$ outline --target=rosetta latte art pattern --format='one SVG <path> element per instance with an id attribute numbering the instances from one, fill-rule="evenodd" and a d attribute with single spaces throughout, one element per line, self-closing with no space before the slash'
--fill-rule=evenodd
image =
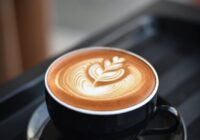
<path id="1" fill-rule="evenodd" d="M 128 62 L 126 65 L 126 60 L 123 58 L 118 57 L 120 56 L 113 56 L 111 60 L 102 58 L 93 58 L 86 60 L 84 60 L 69 67 L 63 67 L 58 73 L 56 77 L 56 84 L 61 90 L 66 91 L 70 91 L 72 92 L 74 96 L 78 96 L 80 97 L 89 99 L 90 98 L 94 100 L 95 99 L 111 99 L 120 97 L 125 96 L 134 92 L 135 91 L 139 90 L 143 84 L 142 75 L 138 69 L 132 65 L 128 65 Z"/>
<path id="2" fill-rule="evenodd" d="M 93 85 L 94 85 L 98 82 L 108 82 L 113 81 L 118 79 L 124 75 L 125 71 L 122 67 L 123 66 L 122 62 L 125 60 L 122 58 L 120 58 L 116 56 L 114 57 L 113 58 L 112 62 L 110 62 L 107 58 L 104 62 L 104 66 L 103 69 L 101 65 L 97 63 L 90 66 L 89 71 L 89 76 L 91 76 L 94 80 Z"/>

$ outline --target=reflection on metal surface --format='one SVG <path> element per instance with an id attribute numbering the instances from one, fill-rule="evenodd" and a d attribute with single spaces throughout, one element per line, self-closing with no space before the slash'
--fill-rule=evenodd
<path id="1" fill-rule="evenodd" d="M 27 136 L 27 140 L 38 140 L 41 135 L 42 131 L 48 122 L 49 120 L 49 116 L 46 108 L 46 104 L 44 103 L 42 103 L 36 110 L 33 114 L 33 116 L 32 116 L 28 125 Z"/>

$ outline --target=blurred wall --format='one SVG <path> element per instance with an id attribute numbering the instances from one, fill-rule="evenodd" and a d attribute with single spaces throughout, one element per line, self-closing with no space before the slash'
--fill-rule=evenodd
<path id="1" fill-rule="evenodd" d="M 47 42 L 49 27 L 50 21 L 49 23 L 50 15 L 49 9 L 50 7 L 50 0 L 0 0 L 0 83 L 10 79 L 20 74 L 25 70 L 29 69 L 35 65 L 39 63 L 46 58 L 46 50 L 48 42 Z"/>
<path id="2" fill-rule="evenodd" d="M 16 17 L 14 1 L 12 0 L 1 0 L 0 3 L 0 83 L 1 83 L 6 80 L 16 76 L 21 73 L 23 68 L 22 67 L 21 57 L 19 44 Z"/>
<path id="3" fill-rule="evenodd" d="M 48 0 L 15 0 L 15 8 L 17 21 L 17 25 L 19 40 L 21 54 L 23 69 L 26 70 L 41 62 L 46 56 L 46 52 L 48 41 L 48 34 L 50 22 L 49 21 L 50 15 L 49 17 L 50 12 L 49 11 L 50 5 L 50 1 Z"/>

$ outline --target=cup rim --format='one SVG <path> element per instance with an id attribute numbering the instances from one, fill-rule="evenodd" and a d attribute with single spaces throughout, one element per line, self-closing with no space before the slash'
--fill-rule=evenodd
<path id="1" fill-rule="evenodd" d="M 85 114 L 94 115 L 115 115 L 129 112 L 137 109 L 143 106 L 149 102 L 156 94 L 158 89 L 159 83 L 159 79 L 157 73 L 154 68 L 146 59 L 139 55 L 134 53 L 127 50 L 122 50 L 124 49 L 110 47 L 104 46 L 94 46 L 90 47 L 87 47 L 79 49 L 77 49 L 62 55 L 53 61 L 48 68 L 45 74 L 45 87 L 48 93 L 56 102 L 65 107 L 74 111 Z M 145 99 L 141 102 L 135 105 L 131 106 L 127 108 L 115 110 L 105 111 L 98 111 L 85 109 L 76 107 L 66 103 L 58 99 L 53 93 L 50 89 L 48 85 L 47 79 L 49 71 L 56 62 L 57 62 L 68 55 L 77 51 L 86 50 L 88 49 L 91 50 L 100 49 L 104 49 L 118 51 L 124 52 L 130 55 L 134 56 L 138 58 L 144 62 L 150 67 L 154 74 L 156 79 L 156 84 L 154 89 L 150 95 Z"/>

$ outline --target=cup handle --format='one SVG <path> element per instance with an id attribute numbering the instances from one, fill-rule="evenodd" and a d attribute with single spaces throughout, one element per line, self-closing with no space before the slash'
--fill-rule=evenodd
<path id="1" fill-rule="evenodd" d="M 180 116 L 177 110 L 173 107 L 165 105 L 161 105 L 157 107 L 156 106 L 155 113 L 155 117 L 158 113 L 162 112 L 166 112 L 169 113 L 171 117 L 175 120 L 174 124 L 171 125 L 171 126 L 163 128 L 149 128 L 144 130 L 139 134 L 142 135 L 160 135 L 170 133 L 176 130 L 180 124 Z"/>

